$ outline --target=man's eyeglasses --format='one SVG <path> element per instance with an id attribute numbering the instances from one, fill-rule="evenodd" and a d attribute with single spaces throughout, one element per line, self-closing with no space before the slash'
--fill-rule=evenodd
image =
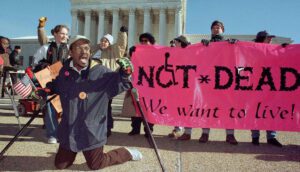
<path id="1" fill-rule="evenodd" d="M 89 52 L 90 51 L 90 47 L 86 46 L 86 47 L 75 46 L 77 47 L 74 47 L 74 49 L 77 53 L 81 53 L 83 50 L 85 52 Z"/>

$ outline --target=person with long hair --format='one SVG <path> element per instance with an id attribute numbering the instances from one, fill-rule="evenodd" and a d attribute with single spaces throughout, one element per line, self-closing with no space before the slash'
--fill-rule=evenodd
<path id="1" fill-rule="evenodd" d="M 44 28 L 47 18 L 41 17 L 39 20 L 38 31 L 38 35 L 39 41 L 42 46 L 38 49 L 34 55 L 34 67 L 33 71 L 36 72 L 43 69 L 47 66 L 59 61 L 63 63 L 69 58 L 69 47 L 67 43 L 68 39 L 69 28 L 65 25 L 57 25 L 51 30 L 51 34 L 55 37 L 53 41 L 49 42 L 45 32 Z M 47 109 L 45 114 L 45 118 L 46 134 L 48 139 L 48 143 L 51 144 L 57 143 L 57 132 L 56 134 L 58 124 L 57 113 L 53 106 L 48 102 Z"/>

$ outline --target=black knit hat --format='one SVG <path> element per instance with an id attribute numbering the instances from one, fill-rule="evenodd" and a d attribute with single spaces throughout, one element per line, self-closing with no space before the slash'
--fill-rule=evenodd
<path id="1" fill-rule="evenodd" d="M 21 49 L 22 48 L 18 45 L 17 45 L 13 48 L 17 49 Z"/>
<path id="2" fill-rule="evenodd" d="M 263 31 L 258 32 L 255 39 L 253 40 L 256 42 L 265 42 L 263 41 L 267 38 L 272 38 L 277 37 L 275 35 L 271 35 L 265 30 Z"/>
<path id="3" fill-rule="evenodd" d="M 221 27 L 224 33 L 225 31 L 224 24 L 220 21 L 216 20 L 214 21 L 213 21 L 211 25 L 211 30 L 213 27 L 213 26 L 217 25 Z"/>
<path id="4" fill-rule="evenodd" d="M 140 35 L 139 38 L 140 43 L 142 40 L 142 38 L 145 38 L 149 40 L 149 41 L 152 45 L 155 44 L 155 40 L 154 36 L 150 33 L 144 33 Z"/>

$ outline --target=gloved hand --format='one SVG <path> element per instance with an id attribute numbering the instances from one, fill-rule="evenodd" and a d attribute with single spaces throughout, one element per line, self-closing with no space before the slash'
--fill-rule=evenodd
<path id="1" fill-rule="evenodd" d="M 47 17 L 40 17 L 39 19 L 39 23 L 38 28 L 41 28 L 45 26 L 47 19 Z"/>
<path id="2" fill-rule="evenodd" d="M 201 42 L 204 46 L 208 46 L 210 43 L 210 41 L 206 39 L 202 39 Z"/>
<path id="3" fill-rule="evenodd" d="M 120 66 L 120 70 L 125 72 L 127 75 L 131 75 L 133 72 L 134 71 L 133 66 L 131 62 L 127 57 L 122 57 L 124 58 L 121 58 L 117 60 L 117 64 Z"/>
<path id="4" fill-rule="evenodd" d="M 122 26 L 120 29 L 121 32 L 128 32 L 128 28 L 126 26 Z"/>
<path id="5" fill-rule="evenodd" d="M 239 40 L 230 38 L 227 40 L 230 44 L 234 44 L 238 42 L 238 41 Z"/>
<path id="6" fill-rule="evenodd" d="M 280 45 L 284 48 L 288 46 L 290 44 L 288 43 L 283 43 Z"/>
<path id="7" fill-rule="evenodd" d="M 35 94 L 36 95 L 40 97 L 46 98 L 50 92 L 51 91 L 47 88 L 45 88 L 37 87 L 35 91 L 34 90 Z"/>

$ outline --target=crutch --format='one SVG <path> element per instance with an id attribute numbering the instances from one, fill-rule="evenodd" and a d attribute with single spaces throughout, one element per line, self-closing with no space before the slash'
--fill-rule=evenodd
<path id="1" fill-rule="evenodd" d="M 142 118 L 143 119 L 143 123 L 146 128 L 146 132 L 150 134 L 149 135 L 150 139 L 148 139 L 149 144 L 154 148 L 155 152 L 162 170 L 164 172 L 166 171 L 159 154 L 157 146 L 151 131 L 146 118 L 144 114 L 140 103 L 139 98 L 138 92 L 136 88 L 134 88 L 132 82 L 129 82 L 131 90 L 132 93 L 139 110 Z M 131 70 L 133 69 L 132 64 L 126 62 L 126 59 L 129 61 L 130 60 L 126 58 L 122 58 L 118 60 L 117 59 L 117 64 L 118 63 L 120 67 L 124 67 L 124 72 L 128 74 L 130 74 L 134 71 Z M 120 60 L 123 59 L 125 59 L 125 62 L 124 60 Z"/>
<path id="2" fill-rule="evenodd" d="M 137 89 L 133 87 L 132 82 L 131 85 L 131 91 L 132 93 L 139 110 L 142 118 L 143 119 L 143 123 L 146 128 L 146 130 L 149 134 L 149 136 L 150 140 L 149 138 L 148 140 L 150 144 L 154 149 L 160 165 L 163 172 L 165 172 L 166 171 L 162 161 L 159 153 L 158 150 L 157 146 L 151 131 L 146 118 L 142 109 L 139 99 L 139 97 Z"/>
<path id="3" fill-rule="evenodd" d="M 4 155 L 5 153 L 18 138 L 24 131 L 32 122 L 39 114 L 40 112 L 46 105 L 48 103 L 56 97 L 58 95 L 54 95 L 45 102 L 44 103 L 42 99 L 41 101 L 39 102 L 44 104 L 41 106 L 40 107 L 38 111 L 34 111 L 33 115 L 32 116 L 29 120 L 18 132 L 10 141 L 1 152 L 0 155 L 0 160 L 1 162 L 4 158 Z"/>

